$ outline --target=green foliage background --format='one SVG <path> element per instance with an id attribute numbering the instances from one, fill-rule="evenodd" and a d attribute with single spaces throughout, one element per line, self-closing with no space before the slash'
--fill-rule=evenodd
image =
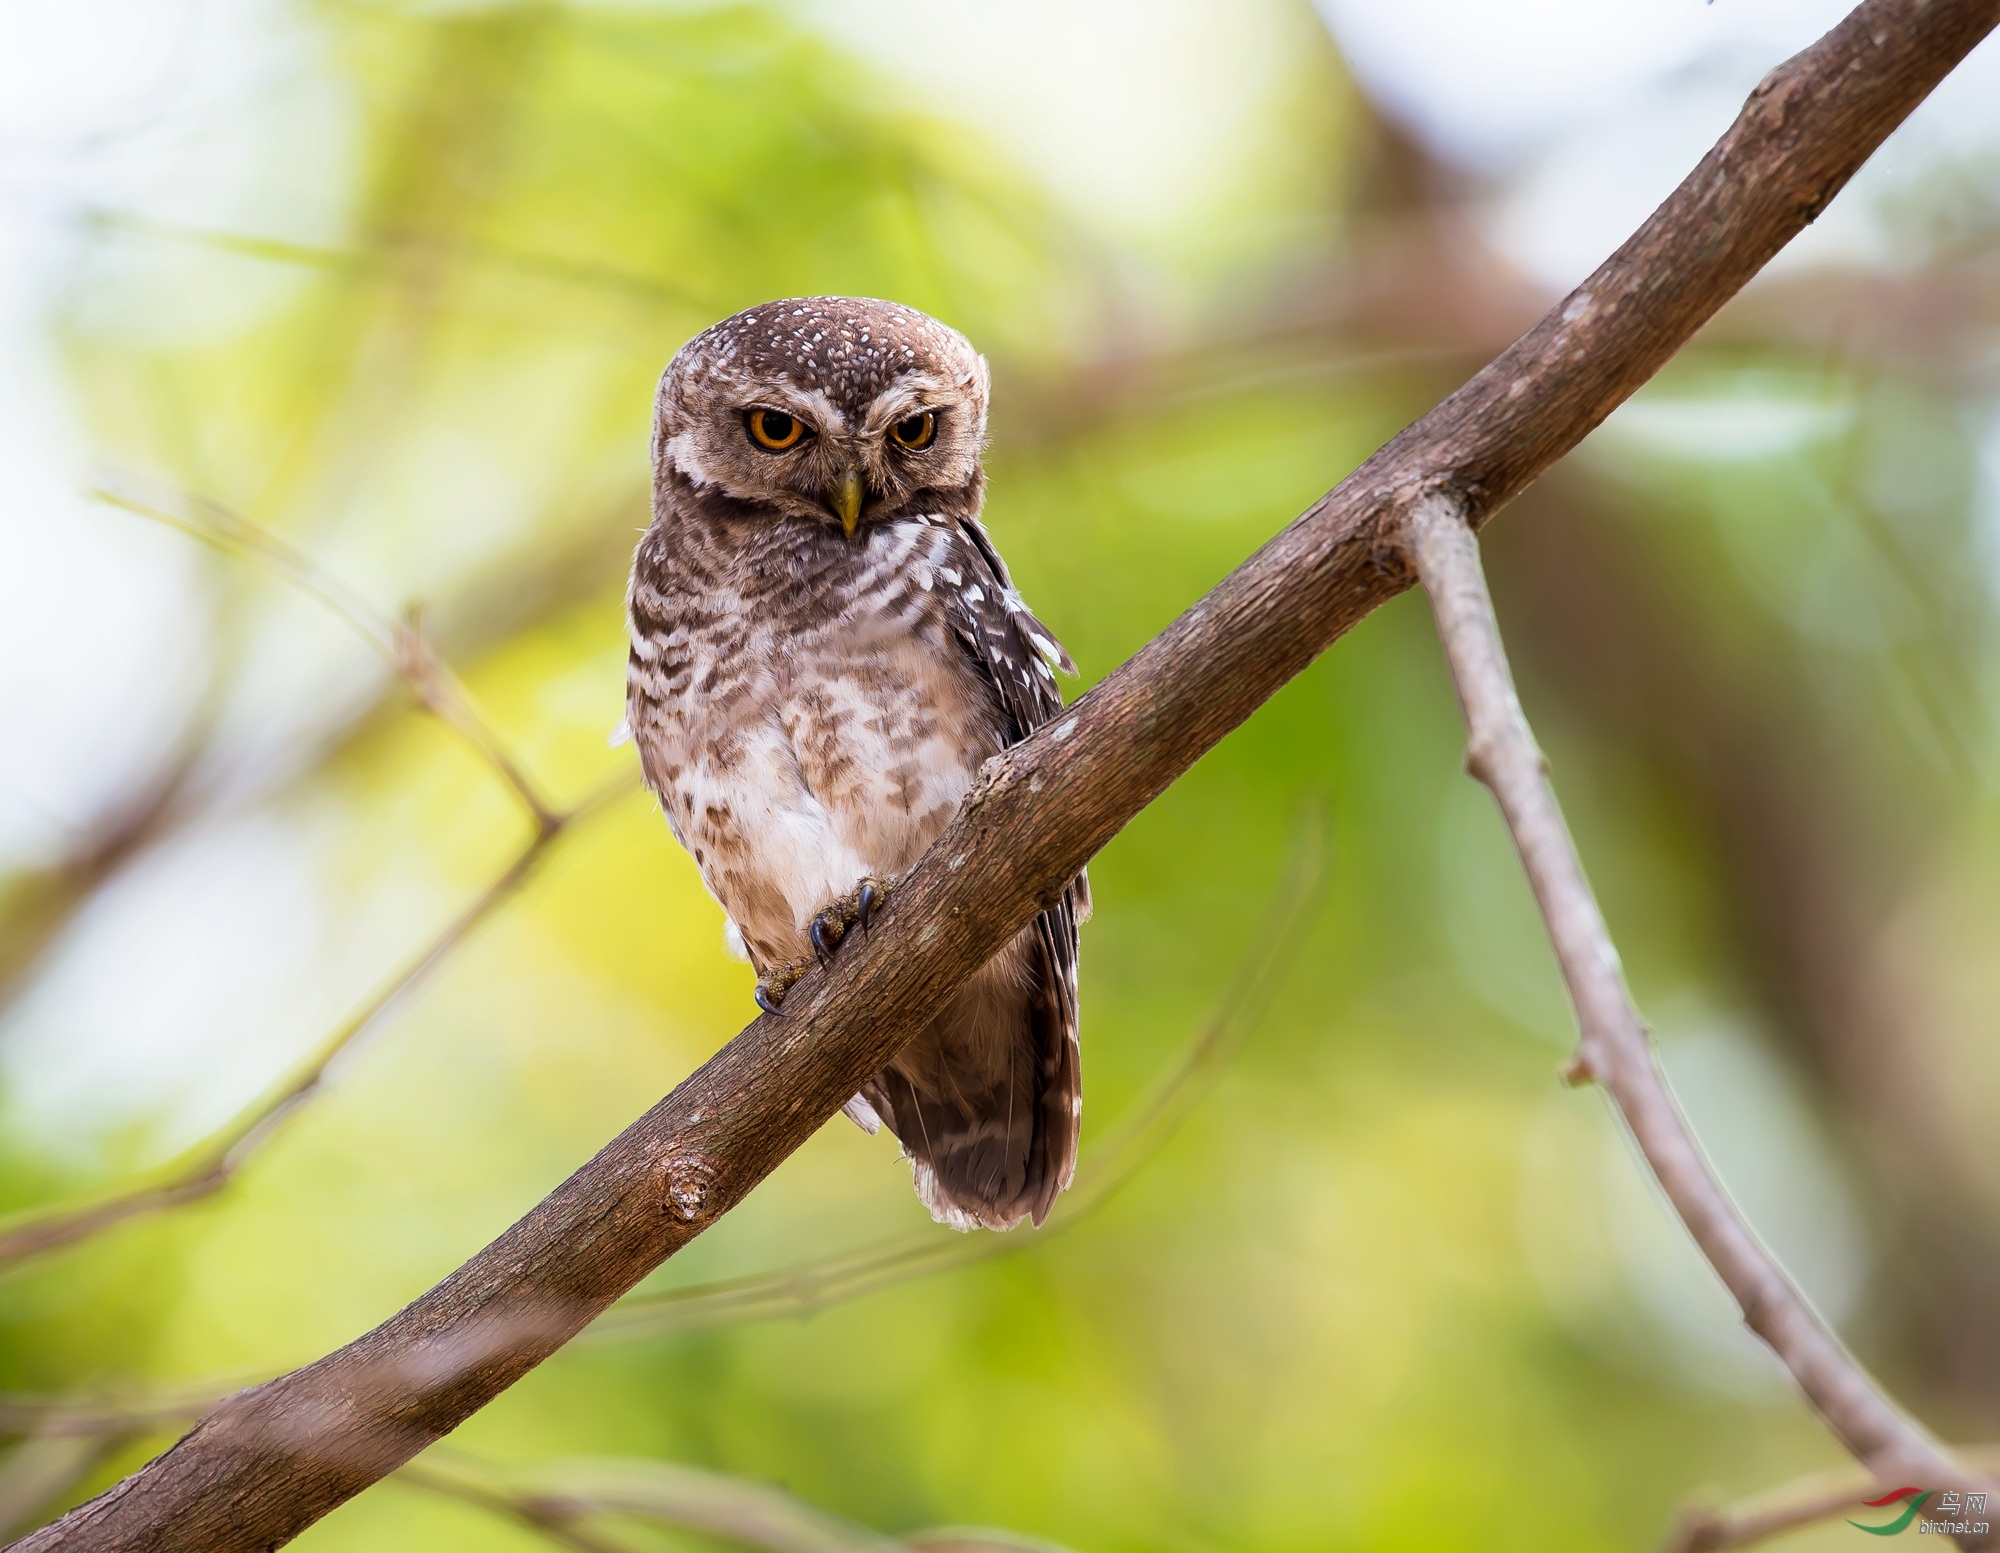
<path id="1" fill-rule="evenodd" d="M 811 1317 L 575 1346 L 466 1426 L 453 1445 L 499 1466 L 601 1455 L 658 1458 L 779 1485 L 869 1527 L 986 1522 L 1083 1550 L 1646 1547 L 1691 1491 L 1744 1492 L 1838 1461 L 1641 1184 L 1598 1098 L 1555 1082 L 1569 1033 L 1559 985 L 1497 822 L 1459 770 L 1458 719 L 1420 600 L 1403 599 L 1345 640 L 1128 829 L 1094 867 L 1099 913 L 1085 934 L 1086 1139 L 1129 1108 L 1223 998 L 1315 802 L 1328 812 L 1329 894 L 1267 1017 L 1181 1129 L 1102 1213 L 1007 1257 L 893 1286 Z M 1081 222 L 999 150 L 773 9 L 497 6 L 433 10 L 344 3 L 300 14 L 351 128 L 341 158 L 276 144 L 287 177 L 343 179 L 344 214 L 322 244 L 102 214 L 62 323 L 64 355 L 96 438 L 128 489 L 195 492 L 271 528 L 386 609 L 420 598 L 439 643 L 540 781 L 565 802 L 632 761 L 604 740 L 621 713 L 623 563 L 644 516 L 651 384 L 678 343 L 715 317 L 778 294 L 895 296 L 964 328 L 996 365 L 991 524 L 1025 592 L 1097 679 L 1453 382 L 1467 363 L 1418 351 L 1357 353 L 1249 327 L 1365 244 L 1382 129 L 1307 15 L 1259 154 L 1203 245 L 1154 247 Z M 1938 1340 L 1947 1318 L 1899 1278 L 1911 1181 L 1948 1177 L 1959 1234 L 1986 1241 L 2000 1170 L 1980 1117 L 1991 1089 L 1992 601 L 1977 560 L 1975 396 L 1960 383 L 1722 339 L 1684 360 L 1493 538 L 1499 592 L 1574 825 L 1694 1119 L 1764 1230 L 1873 1362 L 1943 1429 L 1993 1424 Z M 292 1367 L 370 1327 L 476 1250 L 747 1021 L 749 971 L 722 955 L 719 911 L 637 791 L 556 847 L 523 896 L 337 1069 L 326 1091 L 221 1195 L 38 1261 L 0 1281 L 0 1380 L 19 1392 L 134 1388 Z M 209 742 L 210 813 L 248 818 L 308 860 L 325 912 L 298 1005 L 209 1102 L 178 1096 L 53 1148 L 25 1123 L 8 1146 L 4 1191 L 23 1206 L 108 1184 L 173 1152 L 276 1074 L 514 855 L 528 823 L 500 782 L 291 583 L 250 559 L 200 552 L 213 675 L 192 718 Z M 1742 847 L 1676 736 L 1679 703 L 1607 678 L 1544 604 L 1567 509 L 1670 606 L 1679 683 L 1729 692 L 1733 750 L 1839 877 L 1813 899 L 1858 898 L 1895 999 L 1935 1153 L 1913 1164 L 1763 967 L 1791 952 L 1747 927 Z M 752 1273 L 927 1225 L 889 1146 L 837 1121 L 648 1288 Z M 391 1482 L 307 1533 L 314 1552 L 543 1547 L 535 1532 Z M 45 905 L 10 916 L 29 984 L 70 920 Z M 172 1436 L 133 1439 L 70 1497 L 128 1471 Z M 1761 416 L 1772 433 L 1726 444 L 1703 428 Z M 186 302 L 201 327 L 140 327 Z"/>

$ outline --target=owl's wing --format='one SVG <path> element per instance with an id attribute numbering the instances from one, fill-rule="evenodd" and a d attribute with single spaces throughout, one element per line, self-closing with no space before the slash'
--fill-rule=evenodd
<path id="1" fill-rule="evenodd" d="M 1075 674 L 1076 666 L 1054 636 L 1027 608 L 983 525 L 969 517 L 960 522 L 953 556 L 963 581 L 944 589 L 948 617 L 955 631 L 994 688 L 1011 726 L 1006 743 L 1017 743 L 1063 710 L 1055 669 Z M 1032 1219 L 1041 1224 L 1057 1194 L 1073 1178 L 1080 1097 L 1080 1056 L 1078 1046 L 1078 925 L 1090 915 L 1089 878 L 1081 872 L 1051 907 L 1038 915 L 1034 928 L 1044 970 L 1038 992 L 1037 1057 L 1040 1076 L 1036 1149 L 1048 1151 L 1034 1174 L 1040 1185 Z"/>
<path id="2" fill-rule="evenodd" d="M 1054 670 L 1075 676 L 1078 668 L 1055 636 L 1027 607 L 990 537 L 976 518 L 964 518 L 958 523 L 958 545 L 954 547 L 964 558 L 964 584 L 946 590 L 947 612 L 953 627 L 996 690 L 1013 727 L 1006 743 L 1018 743 L 1064 708 Z M 1080 874 L 1071 888 L 1072 906 L 1078 922 L 1089 920 L 1091 906 L 1087 873 Z"/>
<path id="3" fill-rule="evenodd" d="M 1077 668 L 1053 634 L 1030 612 L 1013 584 L 1003 561 L 978 519 L 966 518 L 959 522 L 955 557 L 963 582 L 945 589 L 948 615 L 954 628 L 993 685 L 1014 728 L 1008 743 L 1019 742 L 1063 708 L 1054 670 L 1075 674 Z"/>

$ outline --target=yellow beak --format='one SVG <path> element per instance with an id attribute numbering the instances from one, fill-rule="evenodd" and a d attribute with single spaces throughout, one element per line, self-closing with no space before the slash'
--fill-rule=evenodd
<path id="1" fill-rule="evenodd" d="M 828 504 L 841 521 L 845 535 L 851 539 L 857 528 L 864 498 L 864 488 L 861 474 L 858 469 L 851 467 L 844 470 L 827 492 Z"/>

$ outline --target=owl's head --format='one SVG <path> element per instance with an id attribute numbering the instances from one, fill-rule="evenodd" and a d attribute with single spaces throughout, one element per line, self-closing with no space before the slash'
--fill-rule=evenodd
<path id="1" fill-rule="evenodd" d="M 730 512 L 786 517 L 837 527 L 849 536 L 908 512 L 936 510 L 970 493 L 976 506 L 988 389 L 987 365 L 963 336 L 922 312 L 890 302 L 850 297 L 809 297 L 770 302 L 734 315 L 698 334 L 678 352 L 660 380 L 652 442 L 657 514 L 678 485 L 699 504 L 717 504 Z"/>

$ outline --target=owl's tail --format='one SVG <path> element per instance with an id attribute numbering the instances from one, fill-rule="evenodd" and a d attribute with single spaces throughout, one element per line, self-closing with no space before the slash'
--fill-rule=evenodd
<path id="1" fill-rule="evenodd" d="M 1067 956 L 1056 936 L 1065 926 L 1052 911 L 1016 937 L 864 1091 L 862 1097 L 895 1133 L 912 1165 L 917 1193 L 938 1221 L 959 1229 L 1010 1229 L 1028 1217 L 1039 1226 L 1074 1174 L 1081 1096 L 1074 981 L 1074 918 L 1067 922 Z"/>

